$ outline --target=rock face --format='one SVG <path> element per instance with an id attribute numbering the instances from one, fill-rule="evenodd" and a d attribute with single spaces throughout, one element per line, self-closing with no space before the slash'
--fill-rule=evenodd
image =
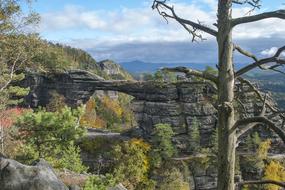
<path id="1" fill-rule="evenodd" d="M 166 123 L 171 124 L 176 135 L 174 141 L 181 152 L 186 151 L 188 141 L 193 119 L 196 118 L 200 124 L 201 145 L 207 147 L 210 141 L 210 137 L 216 127 L 217 121 L 216 115 L 217 111 L 211 103 L 211 99 L 214 98 L 215 90 L 211 84 L 200 82 L 183 81 L 176 83 L 163 83 L 147 82 L 125 81 L 107 81 L 97 76 L 87 72 L 77 70 L 64 73 L 49 75 L 29 74 L 22 83 L 22 86 L 31 87 L 31 92 L 25 99 L 25 103 L 31 107 L 44 106 L 50 101 L 49 91 L 55 90 L 59 93 L 65 96 L 67 105 L 75 106 L 81 103 L 85 103 L 94 92 L 99 90 L 103 91 L 113 91 L 126 93 L 134 97 L 132 104 L 133 110 L 136 116 L 138 125 L 146 137 L 150 135 L 155 124 L 162 123 Z M 248 87 L 237 84 L 236 93 L 244 105 L 242 113 L 250 116 L 259 114 L 263 103 L 252 98 L 255 96 Z M 216 186 L 216 174 L 212 171 L 199 171 L 195 177 L 197 185 L 199 190 L 212 189 Z M 261 132 L 262 136 L 275 136 L 265 129 L 265 132 Z M 280 122 L 281 118 L 275 117 L 276 123 Z M 270 114 L 269 109 L 266 114 Z M 280 146 L 284 148 L 284 144 Z"/>
<path id="2" fill-rule="evenodd" d="M 69 190 L 57 177 L 53 170 L 46 162 L 42 160 L 33 166 L 29 166 L 21 164 L 13 160 L 2 158 L 0 160 L 0 189 L 3 190 Z"/>
<path id="3" fill-rule="evenodd" d="M 31 89 L 29 95 L 25 97 L 25 105 L 32 107 L 45 106 L 50 101 L 50 92 L 55 91 L 64 96 L 68 105 L 75 106 L 87 102 L 90 97 L 96 92 L 109 92 L 110 96 L 116 96 L 112 93 L 122 92 L 133 96 L 132 107 L 137 119 L 139 127 L 143 130 L 146 135 L 151 133 L 153 125 L 160 123 L 168 123 L 172 125 L 175 132 L 182 135 L 187 134 L 191 129 L 193 119 L 196 118 L 200 124 L 200 129 L 202 144 L 207 145 L 209 136 L 215 128 L 216 120 L 216 110 L 211 103 L 211 99 L 215 93 L 215 90 L 210 83 L 182 81 L 177 83 L 159 83 L 151 82 L 123 81 L 105 80 L 98 76 L 85 71 L 77 70 L 62 73 L 49 75 L 31 74 L 27 74 L 26 79 L 22 81 L 21 86 L 28 87 Z M 252 115 L 258 114 L 262 103 L 254 100 L 254 95 L 246 87 L 237 85 L 236 93 L 242 92 L 239 98 L 243 101 L 246 110 L 245 114 Z M 279 122 L 277 117 L 276 122 Z"/>
<path id="4" fill-rule="evenodd" d="M 115 79 L 117 80 L 132 79 L 132 76 L 127 72 L 118 64 L 110 60 L 104 60 L 100 62 L 97 63 L 102 71 L 107 74 L 109 78 Z"/>
<path id="5" fill-rule="evenodd" d="M 192 121 L 195 116 L 201 122 L 203 134 L 211 133 L 210 129 L 216 123 L 215 115 L 216 111 L 213 106 L 209 103 L 208 99 L 214 92 L 210 85 L 199 82 L 181 82 L 176 84 L 162 83 L 126 81 L 107 81 L 102 78 L 85 71 L 76 70 L 63 73 L 49 75 L 31 74 L 26 74 L 26 79 L 21 82 L 21 86 L 31 88 L 29 95 L 25 97 L 25 102 L 26 106 L 35 107 L 48 105 L 50 98 L 50 92 L 55 91 L 64 96 L 68 105 L 72 106 L 76 106 L 87 101 L 96 91 L 101 93 L 106 91 L 115 96 L 112 92 L 116 91 L 125 93 L 134 97 L 132 105 L 134 111 L 140 128 L 147 134 L 151 133 L 152 126 L 158 123 L 169 123 L 174 127 L 174 131 L 178 133 L 186 133 L 191 126 Z"/>

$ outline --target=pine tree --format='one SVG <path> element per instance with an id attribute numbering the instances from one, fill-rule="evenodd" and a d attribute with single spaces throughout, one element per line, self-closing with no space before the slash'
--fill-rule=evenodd
<path id="1" fill-rule="evenodd" d="M 155 167 L 160 167 L 163 162 L 168 160 L 176 154 L 176 149 L 172 142 L 172 138 L 174 135 L 174 133 L 170 125 L 168 124 L 157 124 L 155 126 L 153 135 L 151 139 L 152 145 L 153 146 L 150 155 L 151 153 L 152 161 L 152 165 Z"/>
<path id="2" fill-rule="evenodd" d="M 57 166 L 57 160 L 63 159 L 63 161 L 66 160 L 63 156 L 68 156 L 68 152 L 72 150 L 67 148 L 74 146 L 74 142 L 80 137 L 84 135 L 85 129 L 79 126 L 79 119 L 82 112 L 81 108 L 75 109 L 64 107 L 62 110 L 54 112 L 48 112 L 45 110 L 39 110 L 35 112 L 31 111 L 26 113 L 20 117 L 15 125 L 15 132 L 14 139 L 24 142 L 22 152 L 19 152 L 19 159 L 29 164 L 30 163 L 40 158 L 48 159 Z M 78 157 L 73 155 L 73 160 L 78 160 Z"/>
<path id="3" fill-rule="evenodd" d="M 217 155 L 218 151 L 218 128 L 216 128 L 213 132 L 211 136 L 210 143 L 211 148 L 213 153 Z"/>
<path id="4" fill-rule="evenodd" d="M 200 144 L 200 136 L 199 125 L 198 121 L 196 117 L 194 117 L 192 122 L 190 134 L 190 150 L 194 152 L 195 152 L 199 151 L 201 147 Z"/>
<path id="5" fill-rule="evenodd" d="M 262 142 L 258 133 L 259 132 L 255 132 L 253 135 L 252 140 L 252 142 L 254 146 L 254 148 L 257 148 L 260 144 Z"/>

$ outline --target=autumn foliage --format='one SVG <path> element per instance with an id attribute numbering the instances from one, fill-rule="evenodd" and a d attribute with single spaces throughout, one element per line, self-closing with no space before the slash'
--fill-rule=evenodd
<path id="1" fill-rule="evenodd" d="M 95 98 L 91 97 L 85 106 L 85 112 L 80 121 L 81 125 L 83 125 L 90 128 L 98 128 L 103 129 L 107 128 L 109 129 L 116 128 L 120 128 L 117 126 L 127 126 L 132 125 L 134 119 L 132 111 L 130 109 L 127 104 L 128 104 L 126 100 L 124 98 L 124 101 L 120 101 L 120 99 L 113 99 L 107 96 L 103 96 L 102 98 L 98 98 L 98 97 Z"/>
<path id="2" fill-rule="evenodd" d="M 29 111 L 28 109 L 18 108 L 13 108 L 5 110 L 4 110 L 0 112 L 0 124 L 1 130 L 0 134 L 1 134 L 0 138 L 1 142 L 1 153 L 5 154 L 5 155 L 13 158 L 16 153 L 17 153 L 19 146 L 21 143 L 20 141 L 16 141 L 11 135 L 12 126 L 13 126 L 19 116 L 23 115 L 25 112 Z"/>
<path id="3" fill-rule="evenodd" d="M 272 161 L 266 166 L 264 174 L 264 179 L 268 180 L 272 180 L 276 181 L 283 182 L 285 181 L 285 168 L 280 162 L 276 161 Z M 278 190 L 282 189 L 280 187 L 276 185 L 273 185 L 269 184 L 271 185 L 266 185 L 266 190 Z"/>
<path id="4" fill-rule="evenodd" d="M 0 126 L 5 127 L 3 128 L 8 128 L 12 127 L 13 124 L 18 116 L 22 115 L 26 110 L 27 112 L 27 109 L 19 108 L 13 108 L 5 110 L 1 112 L 0 113 Z"/>

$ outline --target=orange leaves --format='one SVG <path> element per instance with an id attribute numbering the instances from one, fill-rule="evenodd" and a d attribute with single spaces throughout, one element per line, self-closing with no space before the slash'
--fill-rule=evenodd
<path id="1" fill-rule="evenodd" d="M 97 99 L 92 98 L 86 103 L 85 112 L 80 121 L 81 125 L 92 128 L 105 128 L 112 127 L 116 124 L 120 124 L 123 120 L 124 112 L 124 108 L 119 104 L 121 103 L 117 100 L 111 99 L 111 98 L 107 96 L 103 96 L 102 98 L 95 98 Z"/>
<path id="2" fill-rule="evenodd" d="M 5 128 L 8 128 L 12 126 L 15 121 L 17 117 L 24 113 L 24 112 L 28 110 L 27 109 L 17 108 L 13 108 L 5 110 L 1 112 L 0 113 L 0 125 Z"/>
<path id="3" fill-rule="evenodd" d="M 112 104 L 112 100 L 108 100 L 111 98 L 105 97 L 104 97 L 102 101 L 105 100 L 103 105 L 97 105 L 97 103 L 95 99 L 94 98 L 90 98 L 88 102 L 86 103 L 85 112 L 83 116 L 81 118 L 81 122 L 80 120 L 81 125 L 92 128 L 106 128 L 107 126 L 107 122 L 101 116 L 97 114 L 96 110 L 97 106 L 103 106 L 107 108 L 111 108 L 113 103 Z M 105 105 L 107 104 L 108 106 Z"/>
<path id="4" fill-rule="evenodd" d="M 96 109 L 96 101 L 92 98 L 91 97 L 87 103 L 86 102 L 85 112 L 83 116 L 81 117 L 80 124 L 91 128 L 103 128 L 107 125 L 106 124 L 103 120 L 98 117 L 97 118 L 95 107 Z"/>

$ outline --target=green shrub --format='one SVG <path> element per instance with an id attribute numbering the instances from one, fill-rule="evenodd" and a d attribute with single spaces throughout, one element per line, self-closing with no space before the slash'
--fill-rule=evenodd
<path id="1" fill-rule="evenodd" d="M 87 170 L 82 164 L 80 158 L 80 153 L 79 148 L 74 145 L 75 140 L 84 135 L 85 129 L 79 126 L 78 123 L 81 113 L 81 108 L 72 110 L 72 109 L 65 106 L 62 110 L 54 112 L 48 112 L 44 110 L 39 110 L 35 112 L 28 112 L 19 118 L 16 124 L 15 123 L 16 135 L 13 137 L 23 142 L 23 147 L 17 158 L 21 161 L 28 164 L 40 158 L 43 158 L 51 162 L 54 167 L 60 169 L 64 168 L 80 172 Z"/>
<path id="2" fill-rule="evenodd" d="M 174 133 L 170 125 L 168 124 L 157 124 L 156 126 L 155 124 L 154 132 L 151 141 L 153 146 L 152 147 L 150 154 L 152 165 L 155 167 L 160 167 L 161 163 L 169 159 L 175 155 L 176 153 L 176 149 L 172 142 L 172 138 L 174 135 Z"/>
<path id="3" fill-rule="evenodd" d="M 87 181 L 85 185 L 84 186 L 83 190 L 107 190 L 107 188 L 112 187 L 116 185 L 116 179 L 111 174 L 107 174 L 104 176 L 90 176 Z"/>

